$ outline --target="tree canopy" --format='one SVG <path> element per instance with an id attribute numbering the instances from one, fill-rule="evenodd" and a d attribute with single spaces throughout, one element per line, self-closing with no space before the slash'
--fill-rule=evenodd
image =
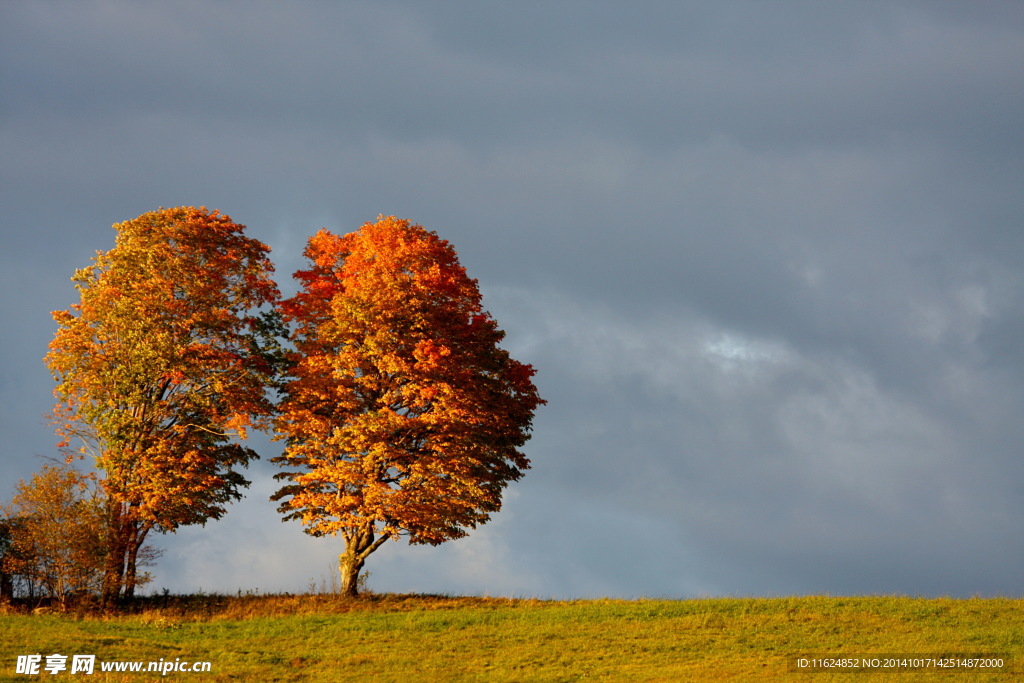
<path id="1" fill-rule="evenodd" d="M 29 482 L 21 481 L 16 487 L 16 493 L 3 521 L 6 542 L 0 550 L 0 573 L 8 583 L 3 592 L 10 598 L 14 595 L 13 579 L 20 580 L 22 592 L 28 596 L 47 595 L 65 607 L 71 599 L 97 591 L 101 584 L 104 566 L 103 517 L 101 504 L 90 490 L 88 478 L 66 463 L 59 466 L 45 465 Z"/>
<path id="2" fill-rule="evenodd" d="M 266 245 L 245 236 L 243 227 L 220 213 L 203 208 L 179 207 L 151 212 L 113 226 L 117 233 L 114 249 L 98 252 L 91 265 L 74 273 L 81 300 L 70 309 L 53 313 L 59 327 L 45 359 L 57 382 L 55 420 L 64 447 L 81 444 L 80 453 L 93 456 L 105 498 L 109 550 L 102 594 L 106 603 L 134 591 L 136 555 L 150 529 L 165 531 L 218 518 L 249 482 L 237 471 L 257 455 L 237 442 L 249 429 L 266 427 L 274 409 L 266 390 L 275 381 L 274 342 L 269 317 L 259 315 L 259 308 L 274 305 L 279 298 Z"/>
<path id="3" fill-rule="evenodd" d="M 286 319 L 293 324 L 291 366 L 275 428 L 288 445 L 276 462 L 287 470 L 276 476 L 289 482 L 274 495 L 286 519 L 298 519 L 313 536 L 342 534 L 346 547 L 341 559 L 342 591 L 354 596 L 358 574 L 368 556 L 389 538 L 407 537 L 411 543 L 436 544 L 463 536 L 500 509 L 503 489 L 529 468 L 529 460 L 519 449 L 528 441 L 534 410 L 543 403 L 532 381 L 533 367 L 516 361 L 499 345 L 505 335 L 482 305 L 477 282 L 468 277 L 451 245 L 431 231 L 394 217 L 384 217 L 342 237 L 323 229 L 311 238 L 305 251 L 310 267 L 295 274 L 301 291 L 280 305 Z"/>

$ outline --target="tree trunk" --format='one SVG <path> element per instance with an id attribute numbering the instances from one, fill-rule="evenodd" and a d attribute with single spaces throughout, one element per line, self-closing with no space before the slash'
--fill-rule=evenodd
<path id="1" fill-rule="evenodd" d="M 115 607 L 119 600 L 124 578 L 126 547 L 124 528 L 124 521 L 116 514 L 111 514 L 107 532 L 106 555 L 101 592 L 101 605 L 105 610 Z"/>
<path id="2" fill-rule="evenodd" d="M 137 566 L 138 552 L 144 543 L 150 527 L 135 528 L 133 535 L 127 547 L 124 587 L 124 597 L 129 600 L 133 599 L 137 580 Z"/>
<path id="3" fill-rule="evenodd" d="M 123 582 L 124 564 L 124 558 L 123 545 L 113 543 L 108 546 L 108 553 L 105 566 L 101 592 L 101 604 L 104 609 L 115 607 L 118 603 Z"/>
<path id="4" fill-rule="evenodd" d="M 364 560 L 359 560 L 352 551 L 353 545 L 349 542 L 346 546 L 346 550 L 340 557 L 340 561 L 339 565 L 341 576 L 341 594 L 347 597 L 354 598 L 358 596 L 358 580 L 359 574 L 364 564 Z"/>
<path id="5" fill-rule="evenodd" d="M 354 598 L 358 596 L 358 578 L 367 557 L 378 548 L 389 538 L 385 535 L 375 539 L 374 526 L 370 525 L 345 534 L 346 545 L 345 550 L 340 556 L 339 568 L 341 575 L 341 595 Z"/>
<path id="6" fill-rule="evenodd" d="M 105 609 L 115 608 L 122 599 L 133 599 L 137 580 L 137 567 L 138 555 L 148 533 L 152 528 L 152 523 L 142 523 L 135 515 L 135 510 L 131 504 L 112 502 L 108 500 L 107 522 L 105 548 L 106 554 L 101 592 L 101 606 Z"/>

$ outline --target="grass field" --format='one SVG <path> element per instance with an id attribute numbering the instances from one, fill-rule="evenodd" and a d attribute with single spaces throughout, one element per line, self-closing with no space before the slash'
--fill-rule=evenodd
<path id="1" fill-rule="evenodd" d="M 434 596 L 374 595 L 353 601 L 330 595 L 280 596 L 219 596 L 155 597 L 143 600 L 129 613 L 114 616 L 10 612 L 0 615 L 0 680 L 195 681 L 660 681 L 769 678 L 796 680 L 1013 680 L 1024 672 L 1024 599 L 933 599 L 894 597 L 834 597 L 554 601 Z M 991 652 L 1007 659 L 1005 668 L 997 671 L 934 669 L 930 672 L 880 669 L 874 673 L 794 672 L 795 657 L 886 656 L 974 655 Z M 93 676 L 63 672 L 32 677 L 15 673 L 18 654 L 96 654 Z M 102 673 L 99 662 L 116 661 L 210 662 L 209 673 Z"/>

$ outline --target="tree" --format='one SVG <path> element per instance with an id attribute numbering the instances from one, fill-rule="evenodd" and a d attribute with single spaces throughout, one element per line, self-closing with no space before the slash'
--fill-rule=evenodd
<path id="1" fill-rule="evenodd" d="M 86 477 L 67 465 L 58 467 L 45 465 L 28 483 L 20 481 L 6 517 L 2 573 L 8 576 L 8 582 L 15 577 L 21 578 L 31 596 L 38 588 L 64 606 L 73 598 L 99 591 L 104 566 L 103 517 L 101 503 L 88 489 Z M 13 597 L 13 584 L 7 586 L 5 592 Z"/>
<path id="2" fill-rule="evenodd" d="M 411 543 L 433 545 L 461 537 L 500 509 L 503 488 L 521 477 L 530 462 L 519 449 L 527 441 L 535 408 L 543 402 L 532 382 L 533 368 L 515 361 L 498 345 L 504 334 L 483 308 L 476 280 L 469 278 L 449 243 L 421 227 L 393 217 L 382 217 L 341 238 L 323 229 L 309 240 L 305 254 L 311 266 L 295 274 L 301 291 L 281 304 L 286 319 L 294 325 L 292 363 L 275 427 L 287 448 L 274 462 L 289 470 L 275 476 L 289 482 L 274 495 L 286 520 L 299 519 L 313 536 L 342 534 L 345 544 L 339 565 L 343 594 L 356 596 L 358 575 L 367 557 L 387 539 L 406 536 Z"/>
<path id="3" fill-rule="evenodd" d="M 15 534 L 19 526 L 19 520 L 8 511 L 4 511 L 4 515 L 0 520 L 0 604 L 10 603 L 14 596 L 14 581 L 17 576 L 19 558 L 15 544 Z"/>
<path id="4" fill-rule="evenodd" d="M 163 532 L 220 518 L 249 482 L 237 471 L 259 456 L 236 441 L 247 437 L 247 429 L 267 427 L 274 408 L 265 391 L 276 378 L 273 317 L 259 314 L 260 306 L 274 305 L 279 298 L 266 245 L 243 235 L 245 228 L 224 215 L 201 208 L 183 207 L 157 210 L 113 227 L 118 232 L 113 250 L 98 253 L 92 265 L 74 273 L 81 301 L 69 310 L 53 313 L 58 329 L 46 360 L 57 382 L 55 421 L 65 449 L 74 438 L 82 442 L 81 454 L 91 454 L 102 476 L 108 549 L 102 592 L 105 607 L 134 594 L 138 553 L 151 529 Z"/>

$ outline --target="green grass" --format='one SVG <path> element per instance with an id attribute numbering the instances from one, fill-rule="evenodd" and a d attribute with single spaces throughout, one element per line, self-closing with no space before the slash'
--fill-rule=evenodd
<path id="1" fill-rule="evenodd" d="M 882 672 L 876 674 L 790 673 L 791 658 L 804 654 L 826 655 L 996 653 L 1006 656 L 1017 676 L 1024 671 L 1024 599 L 931 599 L 896 597 L 817 597 L 623 601 L 619 600 L 555 601 L 384 595 L 349 601 L 333 596 L 246 596 L 149 597 L 130 613 L 114 616 L 11 613 L 0 615 L 0 680 L 30 680 L 13 672 L 19 654 L 96 654 L 98 660 L 211 661 L 211 674 L 169 673 L 164 680 L 355 681 L 660 681 L 771 678 L 802 680 L 1011 680 L 1013 675 L 972 671 L 925 674 Z M 161 679 L 152 673 L 101 674 L 81 680 L 138 681 Z M 65 672 L 57 676 L 41 675 L 44 680 L 78 679 Z"/>

